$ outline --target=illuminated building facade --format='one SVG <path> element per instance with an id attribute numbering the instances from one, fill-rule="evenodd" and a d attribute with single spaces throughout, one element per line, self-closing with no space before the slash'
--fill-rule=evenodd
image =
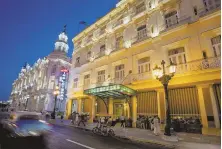
<path id="1" fill-rule="evenodd" d="M 54 51 L 44 58 L 37 61 L 32 67 L 28 63 L 22 68 L 18 78 L 14 81 L 12 91 L 10 97 L 12 101 L 12 106 L 17 110 L 23 110 L 27 109 L 29 111 L 36 111 L 40 112 L 45 111 L 51 112 L 53 110 L 55 102 L 53 92 L 56 86 L 59 86 L 60 90 L 60 94 L 58 96 L 56 107 L 58 111 L 64 112 L 66 104 L 67 98 L 66 94 L 67 94 L 68 79 L 69 75 L 69 70 L 71 65 L 71 61 L 69 57 L 67 57 L 68 48 L 68 39 L 65 28 L 64 31 L 59 35 L 59 39 L 56 42 Z"/>
<path id="2" fill-rule="evenodd" d="M 148 115 L 146 116 L 158 115 L 163 122 L 166 118 L 165 111 L 165 95 L 161 83 L 153 77 L 152 72 L 153 68 L 164 60 L 168 65 L 171 61 L 178 66 L 175 75 L 169 83 L 169 102 L 172 117 L 199 117 L 203 126 L 202 133 L 207 134 L 220 135 L 221 83 L 221 51 L 221 9 L 219 0 L 122 0 L 115 6 L 117 7 L 73 38 L 75 49 L 72 56 L 72 66 L 68 90 L 67 117 L 74 111 L 83 112 L 89 112 L 91 117 L 90 121 L 92 122 L 95 116 L 108 114 L 115 118 L 122 115 L 133 118 L 134 127 L 138 115 Z"/>

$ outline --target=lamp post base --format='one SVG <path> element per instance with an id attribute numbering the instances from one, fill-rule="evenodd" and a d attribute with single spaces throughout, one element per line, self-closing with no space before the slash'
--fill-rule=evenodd
<path id="1" fill-rule="evenodd" d="M 51 115 L 51 119 L 55 119 L 55 113 L 54 111 Z"/>
<path id="2" fill-rule="evenodd" d="M 171 132 L 170 127 L 166 125 L 165 128 L 165 130 L 164 135 L 167 136 L 171 136 Z"/>

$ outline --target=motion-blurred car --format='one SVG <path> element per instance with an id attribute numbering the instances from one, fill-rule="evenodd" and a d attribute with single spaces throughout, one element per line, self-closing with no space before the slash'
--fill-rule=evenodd
<path id="1" fill-rule="evenodd" d="M 35 112 L 31 112 L 22 111 L 18 112 L 14 112 L 10 115 L 9 119 L 1 121 L 0 135 L 0 143 L 2 146 L 12 147 L 16 146 L 18 149 L 19 147 L 26 148 L 26 147 L 30 148 L 29 145 L 31 145 L 31 148 L 35 147 L 40 148 L 44 148 L 45 144 L 45 140 L 44 139 L 45 137 L 48 133 L 51 128 L 50 124 L 40 119 L 40 114 Z"/>

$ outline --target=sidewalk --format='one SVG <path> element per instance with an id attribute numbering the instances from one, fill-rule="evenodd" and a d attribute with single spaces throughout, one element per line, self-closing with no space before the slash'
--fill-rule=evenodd
<path id="1" fill-rule="evenodd" d="M 133 128 L 126 128 L 124 129 L 120 127 L 120 124 L 118 124 L 113 128 L 116 136 L 122 138 L 127 138 L 136 141 L 143 142 L 152 143 L 164 146 L 173 147 L 177 149 L 200 149 L 198 148 L 205 149 L 220 149 L 221 147 L 221 142 L 220 137 L 214 136 L 208 136 L 199 134 L 183 133 L 178 133 L 176 134 L 178 138 L 179 142 L 172 142 L 166 141 L 162 138 L 164 137 L 163 132 L 158 136 L 155 136 L 152 131 L 143 129 Z M 65 125 L 79 128 L 91 131 L 96 125 L 95 123 L 91 124 L 86 124 L 86 126 L 80 126 L 80 127 L 72 125 L 70 120 L 64 120 L 62 124 L 60 120 L 55 120 L 54 122 L 50 121 L 52 123 L 59 125 Z"/>

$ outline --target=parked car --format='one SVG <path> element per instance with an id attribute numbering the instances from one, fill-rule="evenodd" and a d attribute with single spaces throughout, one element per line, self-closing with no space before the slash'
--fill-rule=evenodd
<path id="1" fill-rule="evenodd" d="M 4 145 L 7 148 L 34 148 L 32 147 L 41 148 L 45 148 L 45 142 L 44 138 L 46 137 L 49 132 L 51 128 L 50 124 L 40 119 L 40 115 L 39 113 L 31 112 L 22 111 L 18 112 L 14 112 L 10 115 L 9 119 L 3 120 L 1 121 L 0 130 L 0 144 L 4 149 Z"/>

